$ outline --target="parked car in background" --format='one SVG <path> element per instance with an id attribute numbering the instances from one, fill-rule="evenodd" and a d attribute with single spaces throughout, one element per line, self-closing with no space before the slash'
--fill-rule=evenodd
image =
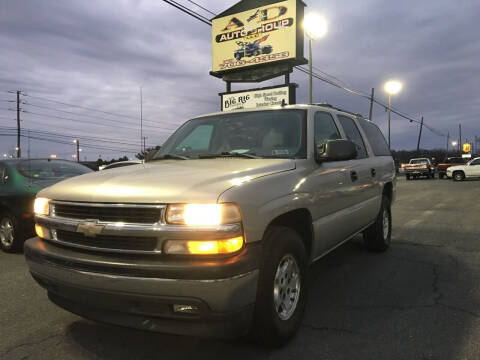
<path id="1" fill-rule="evenodd" d="M 141 164 L 144 162 L 141 160 L 127 160 L 129 161 L 125 161 L 117 162 L 99 167 L 99 170 L 106 170 L 121 167 L 135 165 Z"/>
<path id="2" fill-rule="evenodd" d="M 480 177 L 480 157 L 477 157 L 467 163 L 468 164 L 449 167 L 447 170 L 447 177 L 451 178 L 455 181 L 461 181 L 467 178 L 471 178 Z"/>
<path id="3" fill-rule="evenodd" d="M 0 161 L 0 247 L 7 252 L 12 252 L 21 250 L 25 240 L 34 235 L 34 200 L 37 192 L 44 188 L 67 178 L 87 173 L 92 172 L 89 168 L 71 161 L 46 159 L 15 159 Z"/>
<path id="4" fill-rule="evenodd" d="M 427 178 L 434 179 L 435 177 L 435 167 L 432 163 L 430 159 L 426 158 L 418 158 L 414 159 L 411 159 L 408 164 L 405 164 L 403 168 L 407 180 L 416 179 L 421 176 L 426 176 Z"/>
<path id="5" fill-rule="evenodd" d="M 439 178 L 442 179 L 447 175 L 447 169 L 450 167 L 460 165 L 464 165 L 467 161 L 467 160 L 461 157 L 446 157 L 443 162 L 438 164 L 437 166 L 437 170 L 439 175 Z"/>
<path id="6" fill-rule="evenodd" d="M 84 175 L 55 185 L 39 193 L 36 202 L 37 237 L 27 240 L 24 250 L 30 270 L 37 282 L 48 290 L 49 299 L 61 307 L 90 319 L 147 330 L 189 335 L 232 336 L 245 335 L 250 329 L 262 343 L 281 344 L 290 338 L 301 325 L 308 294 L 308 266 L 357 234 L 363 233 L 365 247 L 370 251 L 385 252 L 390 245 L 392 224 L 391 205 L 395 198 L 396 179 L 394 163 L 388 145 L 376 124 L 353 114 L 326 106 L 294 105 L 261 110 L 238 111 L 201 116 L 186 123 L 169 138 L 154 158 L 143 166 L 121 168 Z"/>

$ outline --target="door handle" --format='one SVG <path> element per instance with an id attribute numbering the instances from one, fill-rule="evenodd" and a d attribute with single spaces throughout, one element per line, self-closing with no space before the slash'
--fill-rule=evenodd
<path id="1" fill-rule="evenodd" d="M 371 176 L 374 177 L 376 176 L 376 170 L 372 168 L 371 171 Z"/>
<path id="2" fill-rule="evenodd" d="M 358 180 L 358 176 L 356 172 L 355 171 L 351 171 L 350 174 L 352 182 L 354 182 Z"/>

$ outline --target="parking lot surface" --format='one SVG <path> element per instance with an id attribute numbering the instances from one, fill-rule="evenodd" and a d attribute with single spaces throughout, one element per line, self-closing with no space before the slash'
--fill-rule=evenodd
<path id="1" fill-rule="evenodd" d="M 390 250 L 382 255 L 366 252 L 359 236 L 319 261 L 311 269 L 311 288 L 307 310 L 301 330 L 293 340 L 280 349 L 263 348 L 244 339 L 232 340 L 219 340 L 176 336 L 145 332 L 90 322 L 60 309 L 48 301 L 45 291 L 38 286 L 30 276 L 22 254 L 0 254 L 0 359 L 250 359 L 476 359 L 480 358 L 480 181 L 454 182 L 450 180 L 425 180 L 407 181 L 400 177 L 397 189 L 397 200 L 393 208 L 393 241 Z"/>

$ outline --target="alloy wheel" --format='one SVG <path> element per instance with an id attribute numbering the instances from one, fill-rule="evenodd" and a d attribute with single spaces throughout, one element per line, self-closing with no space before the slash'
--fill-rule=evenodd
<path id="1" fill-rule="evenodd" d="M 274 280 L 274 307 L 280 319 L 284 321 L 290 319 L 296 309 L 300 295 L 301 281 L 299 268 L 297 262 L 293 256 L 287 253 L 280 261 L 277 268 Z"/>
<path id="2" fill-rule="evenodd" d="M 1 242 L 3 246 L 8 248 L 12 246 L 14 239 L 14 228 L 12 220 L 9 218 L 2 218 L 0 222 L 0 242 Z"/>

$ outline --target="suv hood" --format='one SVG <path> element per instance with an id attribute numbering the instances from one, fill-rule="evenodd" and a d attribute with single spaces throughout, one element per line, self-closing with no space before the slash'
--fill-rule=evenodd
<path id="1" fill-rule="evenodd" d="M 295 169 L 295 160 L 287 159 L 255 159 L 218 158 L 198 160 L 164 160 L 152 162 L 142 165 L 136 165 L 87 174 L 63 181 L 41 191 L 38 195 L 56 200 L 86 202 L 135 203 L 186 203 L 191 202 L 208 203 L 216 203 L 219 196 L 229 188 L 260 177 Z"/>

